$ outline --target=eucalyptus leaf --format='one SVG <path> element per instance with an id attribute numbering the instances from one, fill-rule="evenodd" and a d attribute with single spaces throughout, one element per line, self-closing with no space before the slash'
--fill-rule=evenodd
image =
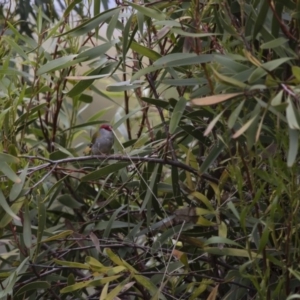
<path id="1" fill-rule="evenodd" d="M 117 162 L 119 163 L 114 163 L 112 164 L 99 169 L 99 170 L 92 172 L 89 174 L 81 178 L 81 181 L 84 182 L 93 180 L 97 180 L 104 176 L 108 175 L 109 174 L 114 173 L 128 166 L 131 163 L 125 162 Z"/>

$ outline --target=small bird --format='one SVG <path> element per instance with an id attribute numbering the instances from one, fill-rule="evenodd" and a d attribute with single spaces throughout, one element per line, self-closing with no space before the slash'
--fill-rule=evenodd
<path id="1" fill-rule="evenodd" d="M 102 124 L 97 132 L 93 135 L 91 143 L 90 150 L 91 154 L 94 155 L 109 154 L 114 143 L 114 134 L 112 130 L 112 127 L 108 124 Z"/>

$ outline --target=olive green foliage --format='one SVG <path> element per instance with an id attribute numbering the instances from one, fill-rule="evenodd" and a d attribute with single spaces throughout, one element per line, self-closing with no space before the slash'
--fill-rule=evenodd
<path id="1" fill-rule="evenodd" d="M 117 1 L 108 6 L 108 1 L 78 1 L 39 2 L 21 1 L 1 7 L 0 76 L 0 172 L 0 299 L 298 299 L 300 282 L 299 195 L 299 163 L 298 146 L 300 123 L 299 105 L 300 69 L 299 57 L 300 1 L 286 0 L 261 1 L 257 0 Z M 116 136 L 114 154 L 107 156 L 82 156 L 91 132 L 104 122 L 111 122 Z M 82 114 L 98 95 L 110 101 L 116 112 L 112 121 L 106 115 L 107 109 L 95 111 L 86 119 Z"/>

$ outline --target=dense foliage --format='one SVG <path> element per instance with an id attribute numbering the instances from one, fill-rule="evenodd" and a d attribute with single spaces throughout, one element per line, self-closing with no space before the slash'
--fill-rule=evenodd
<path id="1" fill-rule="evenodd" d="M 0 299 L 299 299 L 300 275 L 299 265 L 300 253 L 298 227 L 300 223 L 299 204 L 299 163 L 298 146 L 300 123 L 300 63 L 299 58 L 300 0 L 261 0 L 117 1 L 109 5 L 109 1 L 46 1 L 12 0 L 1 5 L 0 76 L 0 172 Z M 83 150 L 89 144 L 90 133 L 102 123 L 111 121 L 116 136 L 113 155 L 83 156 Z M 97 106 L 96 95 L 111 102 L 113 108 Z M 89 118 L 84 118 L 84 112 L 91 107 Z M 106 115 L 112 108 L 114 117 Z"/>

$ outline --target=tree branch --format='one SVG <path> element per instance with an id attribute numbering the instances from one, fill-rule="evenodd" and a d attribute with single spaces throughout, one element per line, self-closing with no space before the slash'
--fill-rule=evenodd
<path id="1" fill-rule="evenodd" d="M 153 157 L 141 157 L 133 156 L 133 157 L 118 155 L 104 155 L 90 156 L 76 157 L 66 158 L 58 160 L 52 160 L 42 157 L 38 156 L 34 156 L 20 155 L 19 158 L 23 158 L 31 160 L 38 160 L 46 162 L 42 165 L 41 165 L 27 169 L 30 171 L 40 170 L 44 168 L 47 168 L 53 165 L 59 165 L 68 163 L 88 161 L 95 160 L 114 160 L 118 161 L 141 162 L 150 162 L 167 165 L 174 166 L 178 168 L 189 172 L 208 181 L 219 184 L 219 180 L 216 178 L 206 173 L 201 174 L 199 171 L 181 162 L 176 160 L 176 161 L 165 158 L 164 159 Z M 225 190 L 230 191 L 230 187 L 223 186 Z"/>

